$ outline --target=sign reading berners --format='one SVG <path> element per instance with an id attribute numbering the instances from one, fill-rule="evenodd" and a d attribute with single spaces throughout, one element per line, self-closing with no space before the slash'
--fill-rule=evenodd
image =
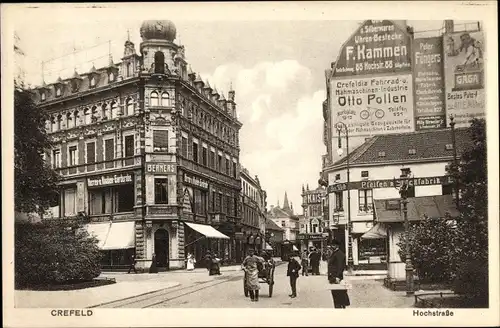
<path id="1" fill-rule="evenodd" d="M 176 168 L 175 164 L 169 163 L 153 162 L 149 162 L 147 163 L 146 164 L 146 172 L 149 173 L 158 173 L 175 174 L 176 172 Z"/>

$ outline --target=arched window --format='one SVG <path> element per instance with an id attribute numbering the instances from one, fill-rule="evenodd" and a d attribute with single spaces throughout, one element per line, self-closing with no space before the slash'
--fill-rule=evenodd
<path id="1" fill-rule="evenodd" d="M 170 101 L 169 94 L 165 92 L 163 94 L 162 92 L 161 99 L 161 105 L 164 106 L 170 106 Z"/>
<path id="2" fill-rule="evenodd" d="M 158 93 L 156 91 L 152 91 L 154 92 L 151 92 L 150 97 L 150 105 L 153 106 L 158 106 L 159 104 Z"/>
<path id="3" fill-rule="evenodd" d="M 50 119 L 49 119 L 45 121 L 45 129 L 47 133 L 50 133 L 51 131 L 52 126 L 51 128 L 52 123 Z"/>
<path id="4" fill-rule="evenodd" d="M 115 78 L 114 73 L 112 72 L 110 72 L 109 77 L 109 82 L 113 82 Z"/>
<path id="5" fill-rule="evenodd" d="M 118 117 L 118 109 L 117 104 L 116 102 L 112 102 L 111 105 L 111 118 L 115 118 Z"/>
<path id="6" fill-rule="evenodd" d="M 105 103 L 104 102 L 102 106 L 103 120 L 107 120 L 111 118 L 111 115 L 109 106 Z"/>
<path id="7" fill-rule="evenodd" d="M 90 86 L 93 87 L 96 85 L 96 80 L 94 76 L 93 75 L 90 79 Z"/>
<path id="8" fill-rule="evenodd" d="M 57 130 L 60 130 L 61 129 L 61 125 L 62 121 L 63 120 L 62 115 L 58 115 L 57 118 Z"/>
<path id="9" fill-rule="evenodd" d="M 126 114 L 129 116 L 134 115 L 134 104 L 131 98 L 128 98 L 126 101 Z"/>
<path id="10" fill-rule="evenodd" d="M 74 126 L 75 121 L 74 123 L 74 118 L 71 113 L 67 113 L 66 116 L 66 127 L 69 129 L 74 127 L 75 125 Z"/>
<path id="11" fill-rule="evenodd" d="M 85 108 L 84 111 L 84 124 L 90 124 L 91 122 L 91 112 L 89 108 Z"/>
<path id="12" fill-rule="evenodd" d="M 41 101 L 45 101 L 46 97 L 46 93 L 44 92 L 42 92 L 41 95 Z"/>
<path id="13" fill-rule="evenodd" d="M 98 113 L 97 106 L 93 106 L 92 108 L 91 119 L 92 122 L 96 122 L 97 121 Z"/>
<path id="14" fill-rule="evenodd" d="M 61 87 L 57 87 L 56 90 L 56 95 L 57 97 L 61 96 Z"/>
<path id="15" fill-rule="evenodd" d="M 79 119 L 79 112 L 77 109 L 74 113 L 74 126 L 78 126 L 80 124 Z"/>
<path id="16" fill-rule="evenodd" d="M 51 125 L 51 130 L 52 132 L 56 132 L 57 131 L 56 118 L 52 117 L 51 117 L 50 121 Z"/>
<path id="17" fill-rule="evenodd" d="M 154 61 L 155 61 L 154 68 L 154 72 L 157 74 L 164 74 L 165 70 L 164 68 L 165 64 L 164 56 L 163 52 L 159 51 L 158 50 L 155 54 Z"/>

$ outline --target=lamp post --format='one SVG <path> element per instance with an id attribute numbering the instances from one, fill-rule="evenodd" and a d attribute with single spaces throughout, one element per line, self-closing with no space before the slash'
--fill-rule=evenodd
<path id="1" fill-rule="evenodd" d="M 349 136 L 348 129 L 347 125 L 343 122 L 337 122 L 336 126 L 338 133 L 338 154 L 340 157 L 343 153 L 341 138 L 341 132 L 345 131 L 346 141 L 346 158 L 347 180 L 347 218 L 348 238 L 347 257 L 348 263 L 347 263 L 349 271 L 352 271 L 353 267 L 352 241 L 352 228 L 351 217 L 350 194 L 350 171 L 349 160 L 350 162 L 349 153 Z"/>
<path id="2" fill-rule="evenodd" d="M 399 191 L 401 197 L 402 209 L 404 218 L 405 240 L 405 261 L 406 283 L 406 293 L 409 297 L 414 294 L 413 267 L 411 257 L 409 235 L 409 229 L 408 210 L 407 206 L 408 202 L 408 191 L 409 183 L 411 179 L 411 170 L 408 168 L 401 168 L 401 172 L 399 188 L 396 187 Z"/>
<path id="3" fill-rule="evenodd" d="M 453 175 L 455 190 L 455 199 L 457 211 L 459 208 L 459 190 L 458 171 L 457 154 L 456 145 L 455 126 L 454 117 L 452 114 L 449 116 L 450 120 L 451 134 L 452 139 L 453 155 Z"/>

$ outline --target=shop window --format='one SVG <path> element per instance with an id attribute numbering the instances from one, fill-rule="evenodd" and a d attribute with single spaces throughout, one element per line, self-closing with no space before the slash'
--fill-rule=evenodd
<path id="1" fill-rule="evenodd" d="M 64 216 L 72 216 L 76 215 L 76 189 L 72 188 L 73 189 L 65 189 L 64 192 Z"/>
<path id="2" fill-rule="evenodd" d="M 154 152 L 167 152 L 168 150 L 168 130 L 153 130 L 153 148 Z"/>
<path id="3" fill-rule="evenodd" d="M 186 137 L 182 136 L 181 141 L 181 155 L 186 158 L 188 157 L 188 139 Z"/>
<path id="4" fill-rule="evenodd" d="M 126 101 L 126 112 L 128 116 L 130 116 L 134 115 L 134 104 L 131 98 L 128 98 Z"/>
<path id="5" fill-rule="evenodd" d="M 206 209 L 207 197 L 207 192 L 197 189 L 193 189 L 194 203 L 194 209 L 196 214 L 205 215 L 206 215 L 207 211 Z"/>
<path id="6" fill-rule="evenodd" d="M 95 163 L 96 154 L 95 153 L 96 148 L 95 147 L 95 142 L 88 142 L 86 145 L 86 162 L 87 164 L 91 164 Z"/>
<path id="7" fill-rule="evenodd" d="M 155 74 L 164 74 L 165 72 L 165 63 L 164 56 L 163 52 L 159 51 L 157 51 L 154 56 L 154 62 L 155 60 L 154 69 Z"/>
<path id="8" fill-rule="evenodd" d="M 73 166 L 77 165 L 77 155 L 78 157 L 77 151 L 77 147 L 76 145 L 74 146 L 70 146 L 68 149 L 68 166 Z"/>
<path id="9" fill-rule="evenodd" d="M 192 147 L 193 145 L 193 161 L 197 163 L 199 159 L 198 156 L 198 143 L 194 142 L 193 141 Z"/>
<path id="10" fill-rule="evenodd" d="M 125 157 L 133 157 L 134 155 L 134 136 L 132 135 L 128 135 L 130 136 L 125 136 L 124 140 L 125 146 Z"/>
<path id="11" fill-rule="evenodd" d="M 208 148 L 204 147 L 202 149 L 202 164 L 205 166 L 207 166 L 207 149 Z"/>
<path id="12" fill-rule="evenodd" d="M 150 106 L 157 106 L 159 105 L 159 101 L 158 94 L 156 91 L 152 91 L 154 92 L 151 92 L 150 97 Z"/>
<path id="13" fill-rule="evenodd" d="M 168 204 L 168 179 L 166 178 L 157 178 L 159 179 L 155 179 L 155 204 Z"/>
<path id="14" fill-rule="evenodd" d="M 113 188 L 102 188 L 98 189 L 93 189 L 89 190 L 89 203 L 90 215 L 95 215 L 108 214 L 112 213 L 113 207 L 112 208 L 113 200 Z"/>
<path id="15" fill-rule="evenodd" d="M 366 189 L 364 190 L 358 190 L 359 207 L 359 211 L 362 212 L 370 212 L 373 208 L 373 190 L 371 189 Z"/>
<path id="16" fill-rule="evenodd" d="M 61 166 L 61 150 L 59 149 L 54 149 L 52 153 L 52 166 L 54 169 L 62 167 Z"/>
<path id="17" fill-rule="evenodd" d="M 343 208 L 343 191 L 338 191 L 334 192 L 334 199 L 335 203 L 334 204 L 334 212 L 335 210 L 337 212 L 345 210 Z"/>
<path id="18" fill-rule="evenodd" d="M 134 195 L 134 184 L 128 184 L 126 185 L 118 186 L 114 188 L 115 190 L 115 199 L 116 199 L 115 203 L 117 207 L 115 212 L 129 212 L 133 211 L 135 202 Z"/>

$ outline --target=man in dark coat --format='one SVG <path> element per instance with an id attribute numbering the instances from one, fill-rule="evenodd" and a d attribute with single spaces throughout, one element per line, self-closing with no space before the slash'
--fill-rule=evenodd
<path id="1" fill-rule="evenodd" d="M 345 264 L 346 258 L 344 253 L 339 249 L 340 243 L 334 239 L 332 247 L 332 253 L 328 260 L 328 279 L 330 284 L 340 284 L 344 277 L 343 272 L 345 269 Z M 350 305 L 349 296 L 348 298 L 347 289 L 340 289 L 336 288 L 331 290 L 333 300 L 335 308 L 344 308 Z"/>
<path id="2" fill-rule="evenodd" d="M 127 273 L 130 274 L 131 270 L 135 271 L 133 272 L 136 273 L 137 273 L 136 266 L 135 268 L 136 262 L 136 260 L 134 255 L 131 255 L 128 271 Z"/>
<path id="3" fill-rule="evenodd" d="M 311 252 L 309 257 L 312 271 L 312 275 L 318 275 L 320 274 L 319 269 L 321 255 L 320 254 L 316 249 L 312 249 L 314 250 Z"/>
<path id="4" fill-rule="evenodd" d="M 287 274 L 290 278 L 290 284 L 292 292 L 293 293 L 288 296 L 294 299 L 297 295 L 296 288 L 296 282 L 299 276 L 299 272 L 301 268 L 301 266 L 297 260 L 292 256 L 290 256 L 287 270 Z"/>

